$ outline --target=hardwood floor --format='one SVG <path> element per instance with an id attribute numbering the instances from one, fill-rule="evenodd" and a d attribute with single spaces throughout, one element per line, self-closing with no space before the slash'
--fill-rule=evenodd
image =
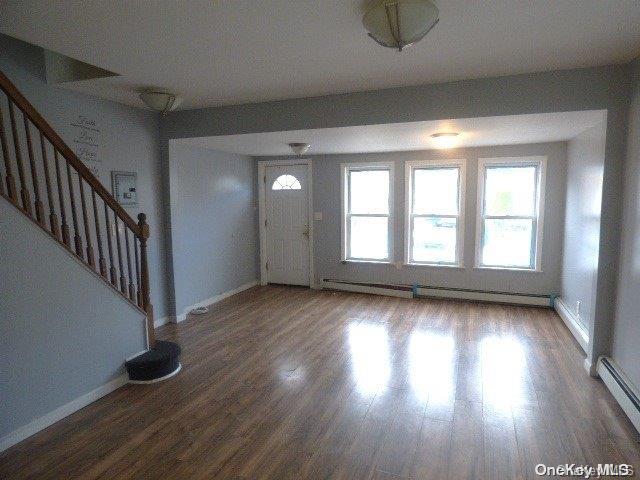
<path id="1" fill-rule="evenodd" d="M 545 309 L 423 299 L 417 300 L 271 286 L 255 288 L 219 303 L 206 315 L 158 328 L 158 337 L 178 341 L 183 349 L 183 372 L 166 382 L 153 385 L 127 385 L 0 455 L 0 478 L 66 479 L 70 478 L 175 479 L 331 478 L 340 479 L 503 479 L 536 478 L 535 465 L 629 463 L 640 469 L 638 435 L 600 381 L 589 378 L 582 367 L 583 355 L 554 311 Z"/>

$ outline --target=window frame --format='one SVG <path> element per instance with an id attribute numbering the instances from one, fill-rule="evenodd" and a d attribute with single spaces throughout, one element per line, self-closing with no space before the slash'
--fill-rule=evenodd
<path id="1" fill-rule="evenodd" d="M 393 263 L 394 259 L 394 179 L 394 162 L 368 162 L 364 163 L 343 163 L 340 165 L 341 175 L 341 261 L 344 263 L 366 263 L 389 264 Z M 349 181 L 351 171 L 361 171 L 364 170 L 389 170 L 389 201 L 388 214 L 352 214 L 348 212 L 350 195 Z M 349 220 L 352 216 L 371 217 L 388 217 L 388 257 L 384 259 L 350 258 L 349 231 Z"/>
<path id="2" fill-rule="evenodd" d="M 475 254 L 475 268 L 479 269 L 530 272 L 541 272 L 543 239 L 546 169 L 547 156 L 528 156 L 526 157 L 514 157 L 482 158 L 478 159 L 478 183 Z M 512 215 L 503 216 L 485 215 L 485 190 L 487 169 L 493 167 L 525 167 L 532 166 L 536 167 L 535 206 L 534 216 Z M 533 219 L 533 233 L 531 241 L 531 246 L 533 252 L 529 267 L 482 264 L 482 254 L 484 238 L 485 223 L 486 219 Z"/>
<path id="3" fill-rule="evenodd" d="M 405 162 L 405 249 L 404 261 L 405 265 L 445 268 L 464 268 L 464 243 L 465 221 L 466 183 L 466 159 L 439 159 L 435 160 L 418 160 Z M 447 169 L 450 168 L 458 168 L 459 172 L 458 179 L 458 215 L 412 214 L 413 201 L 414 170 L 427 169 Z M 457 218 L 457 223 L 455 262 L 429 262 L 412 260 L 413 222 L 414 217 L 437 218 Z"/>

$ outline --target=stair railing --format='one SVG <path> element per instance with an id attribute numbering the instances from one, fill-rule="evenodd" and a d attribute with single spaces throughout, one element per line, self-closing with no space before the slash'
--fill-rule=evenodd
<path id="1" fill-rule="evenodd" d="M 150 235 L 145 213 L 138 214 L 138 223 L 132 218 L 6 76 L 0 71 L 0 89 L 5 95 L 0 100 L 0 150 L 4 161 L 0 165 L 0 194 L 13 204 L 97 274 L 116 291 L 146 315 L 146 328 L 150 348 L 155 344 L 153 317 L 153 308 L 151 303 L 147 254 L 147 240 Z M 10 126 L 10 138 L 5 129 L 6 111 Z M 26 144 L 26 160 L 23 148 Z"/>

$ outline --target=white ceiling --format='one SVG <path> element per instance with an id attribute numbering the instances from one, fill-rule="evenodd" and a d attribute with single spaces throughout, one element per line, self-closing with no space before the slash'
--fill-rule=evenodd
<path id="1" fill-rule="evenodd" d="M 534 143 L 569 140 L 585 130 L 605 120 L 605 112 L 601 111 L 572 112 L 463 119 L 360 126 L 307 130 L 260 133 L 172 140 L 177 143 L 226 152 L 254 156 L 279 156 L 292 154 L 288 144 L 292 142 L 306 142 L 312 144 L 308 154 L 330 154 L 404 151 L 432 149 L 440 147 L 429 135 L 438 132 L 459 132 L 455 146 L 464 147 Z"/>
<path id="2" fill-rule="evenodd" d="M 627 62 L 640 54 L 640 0 L 435 0 L 441 10 L 440 22 L 423 41 L 401 53 L 380 47 L 367 37 L 361 23 L 364 0 L 252 0 L 126 1 L 28 0 L 18 1 L 0 0 L 0 31 L 122 75 L 116 78 L 78 82 L 67 87 L 134 105 L 141 105 L 134 90 L 146 86 L 171 88 L 185 94 L 184 108 L 242 103 L 339 93 L 480 77 Z"/>

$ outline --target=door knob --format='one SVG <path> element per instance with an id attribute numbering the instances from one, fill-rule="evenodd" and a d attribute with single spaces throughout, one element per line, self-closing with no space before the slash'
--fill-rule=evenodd
<path id="1" fill-rule="evenodd" d="M 310 228 L 309 224 L 305 224 L 304 231 L 303 229 L 303 234 L 304 236 L 309 237 L 310 235 Z"/>

